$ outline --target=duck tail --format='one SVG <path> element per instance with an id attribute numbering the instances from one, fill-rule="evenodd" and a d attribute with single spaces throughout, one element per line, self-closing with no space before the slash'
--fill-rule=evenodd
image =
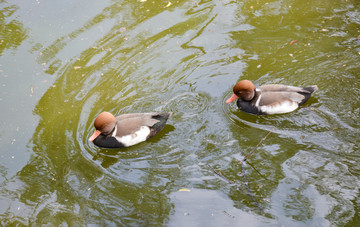
<path id="1" fill-rule="evenodd" d="M 318 86 L 316 85 L 311 85 L 313 86 L 304 87 L 303 89 L 309 92 L 311 93 L 309 94 L 311 94 L 318 90 Z"/>
<path id="2" fill-rule="evenodd" d="M 152 137 L 162 130 L 164 127 L 168 119 L 172 114 L 171 112 L 169 113 L 160 113 L 152 116 L 152 118 L 157 120 L 160 121 L 154 124 L 154 125 L 150 127 L 151 129 L 151 131 L 147 138 L 147 139 Z"/>
<path id="3" fill-rule="evenodd" d="M 303 89 L 307 91 L 305 92 L 300 92 L 300 95 L 301 93 L 304 97 L 304 99 L 298 104 L 301 105 L 302 105 L 311 97 L 312 93 L 313 93 L 318 90 L 318 86 L 316 85 L 311 85 L 313 86 L 304 87 Z"/>
<path id="4" fill-rule="evenodd" d="M 165 121 L 165 123 L 172 114 L 172 112 L 168 112 L 170 113 L 159 113 L 153 116 L 152 117 L 152 118 L 160 121 L 161 123 L 161 121 Z"/>

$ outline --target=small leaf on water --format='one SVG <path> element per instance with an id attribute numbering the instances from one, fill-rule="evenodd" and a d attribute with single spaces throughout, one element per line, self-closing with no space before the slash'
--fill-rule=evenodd
<path id="1" fill-rule="evenodd" d="M 191 190 L 186 188 L 182 188 L 178 190 L 181 192 L 184 191 L 190 192 Z"/>
<path id="2" fill-rule="evenodd" d="M 292 45 L 298 42 L 298 40 L 295 40 L 291 41 L 289 45 Z"/>

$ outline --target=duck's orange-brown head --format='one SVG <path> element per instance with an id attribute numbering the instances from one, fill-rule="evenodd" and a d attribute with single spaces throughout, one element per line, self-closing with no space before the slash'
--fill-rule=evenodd
<path id="1" fill-rule="evenodd" d="M 255 95 L 255 87 L 253 83 L 251 81 L 247 80 L 240 80 L 233 88 L 233 92 L 234 94 L 225 102 L 228 103 L 229 103 L 239 98 L 240 98 L 246 101 L 249 101 L 253 99 Z"/>
<path id="2" fill-rule="evenodd" d="M 116 120 L 114 116 L 111 113 L 107 112 L 102 112 L 95 120 L 94 125 L 95 129 L 96 129 L 94 133 L 89 139 L 89 141 L 92 141 L 97 138 L 100 134 L 109 135 L 113 130 L 116 124 Z"/>

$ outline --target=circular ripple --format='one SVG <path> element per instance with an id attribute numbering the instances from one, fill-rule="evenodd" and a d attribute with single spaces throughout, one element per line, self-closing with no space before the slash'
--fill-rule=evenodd
<path id="1" fill-rule="evenodd" d="M 253 115 L 245 113 L 240 111 L 237 106 L 235 100 L 233 103 L 229 104 L 226 103 L 226 99 L 230 97 L 233 94 L 230 92 L 226 92 L 222 98 L 222 111 L 226 118 L 235 125 L 240 125 L 241 123 L 251 127 L 257 128 L 268 131 L 273 129 L 273 126 L 266 123 L 269 119 L 265 119 L 266 115 L 265 117 L 261 115 Z"/>
<path id="2" fill-rule="evenodd" d="M 173 112 L 174 116 L 174 117 L 178 117 L 185 118 L 185 119 L 193 117 L 201 113 L 209 107 L 209 98 L 206 96 L 202 94 L 193 92 L 184 92 L 175 96 L 167 101 L 161 106 L 159 106 L 156 110 L 156 111 L 167 112 Z"/>

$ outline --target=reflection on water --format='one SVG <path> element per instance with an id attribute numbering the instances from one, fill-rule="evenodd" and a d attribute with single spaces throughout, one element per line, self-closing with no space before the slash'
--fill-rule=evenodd
<path id="1" fill-rule="evenodd" d="M 14 49 L 20 45 L 23 40 L 27 37 L 27 33 L 26 30 L 21 22 L 13 17 L 13 15 L 18 10 L 19 6 L 6 2 L 2 2 L 0 5 L 0 25 L 1 23 L 0 30 L 0 57 L 4 51 L 4 50 L 9 49 Z"/>
<path id="2" fill-rule="evenodd" d="M 170 225 L 173 226 L 186 226 L 190 224 L 194 226 L 239 226 L 239 219 L 243 223 L 251 223 L 252 226 L 260 226 L 265 224 L 269 225 L 277 222 L 271 219 L 267 219 L 258 215 L 255 215 L 235 207 L 232 201 L 228 199 L 226 195 L 218 191 L 199 189 L 194 189 L 189 192 L 186 191 L 182 192 L 171 192 L 170 197 L 175 206 L 175 211 L 171 218 Z"/>
<path id="3" fill-rule="evenodd" d="M 359 63 L 360 43 L 355 39 L 359 33 L 359 5 L 354 1 L 337 2 L 319 1 L 308 3 L 296 1 L 276 1 L 265 3 L 254 1 L 237 2 L 229 1 L 191 1 L 179 2 L 147 1 L 112 1 L 83 25 L 61 35 L 50 44 L 34 42 L 31 52 L 38 53 L 37 64 L 42 64 L 46 74 L 56 75 L 56 79 L 34 107 L 34 114 L 40 118 L 29 144 L 33 154 L 27 164 L 13 177 L 4 181 L 0 194 L 5 205 L 1 205 L 2 223 L 73 225 L 95 224 L 104 225 L 164 225 L 179 226 L 199 224 L 218 225 L 238 225 L 245 222 L 250 226 L 276 225 L 293 226 L 318 226 L 358 224 L 358 209 L 359 169 L 357 165 L 359 145 Z M 281 83 L 299 86 L 317 84 L 320 88 L 304 107 L 292 113 L 272 116 L 254 116 L 240 112 L 235 105 L 226 105 L 225 101 L 237 81 L 244 78 L 253 80 L 256 85 L 268 83 Z M 115 115 L 134 112 L 174 112 L 164 130 L 151 140 L 123 150 L 100 149 L 88 142 L 95 118 L 101 111 L 109 111 Z M 269 131 L 273 132 L 241 168 L 240 161 L 250 152 Z M 294 45 L 288 45 L 292 40 L 299 40 Z M 182 192 L 181 187 L 191 191 Z M 1 167 L 0 172 L 10 167 Z"/>

